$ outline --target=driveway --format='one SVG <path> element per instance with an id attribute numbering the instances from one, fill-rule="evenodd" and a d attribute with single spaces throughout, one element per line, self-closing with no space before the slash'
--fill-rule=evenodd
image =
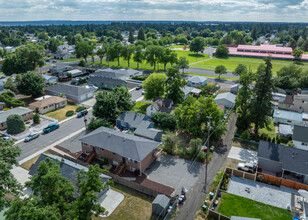
<path id="1" fill-rule="evenodd" d="M 84 105 L 89 107 L 93 107 L 96 102 L 96 98 L 94 98 L 96 97 L 92 98 L 81 103 L 80 105 Z"/>
<path id="2" fill-rule="evenodd" d="M 107 216 L 100 216 L 102 217 L 106 217 L 110 216 L 113 212 L 120 204 L 124 199 L 124 195 L 111 189 L 109 189 L 105 194 L 98 199 L 98 203 L 108 211 L 108 212 Z"/>
<path id="3" fill-rule="evenodd" d="M 232 147 L 228 155 L 228 158 L 237 160 L 239 161 L 248 162 L 257 160 L 257 152 L 255 151 L 245 149 L 237 147 L 232 146 Z"/>
<path id="4" fill-rule="evenodd" d="M 142 91 L 145 89 L 141 89 L 139 90 L 134 89 L 129 92 L 131 95 L 131 99 L 134 101 L 138 100 L 143 96 L 142 93 Z"/>
<path id="5" fill-rule="evenodd" d="M 149 179 L 156 182 L 169 186 L 175 189 L 175 193 L 179 193 L 183 186 L 189 190 L 195 184 L 198 179 L 202 169 L 202 163 L 196 162 L 192 164 L 192 161 L 179 158 L 169 155 L 162 155 L 157 161 L 153 162 L 149 168 L 145 172 Z"/>

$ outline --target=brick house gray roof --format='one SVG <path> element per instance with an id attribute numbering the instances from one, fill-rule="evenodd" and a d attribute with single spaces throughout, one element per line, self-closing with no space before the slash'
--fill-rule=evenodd
<path id="1" fill-rule="evenodd" d="M 117 154 L 123 157 L 129 158 L 137 161 L 141 161 L 155 149 L 159 146 L 160 143 L 140 137 L 129 134 L 104 127 L 99 128 L 80 139 L 81 142 L 104 149 Z"/>
<path id="2" fill-rule="evenodd" d="M 308 127 L 306 127 L 298 125 L 294 125 L 293 136 L 293 140 L 302 142 L 307 143 L 308 143 Z"/>
<path id="3" fill-rule="evenodd" d="M 296 148 L 268 142 L 264 141 L 260 141 L 257 155 L 258 157 L 274 161 L 279 162 L 282 164 L 282 169 L 296 173 L 304 175 L 308 175 L 308 151 Z"/>
<path id="4" fill-rule="evenodd" d="M 95 90 L 91 88 L 89 88 L 77 86 L 65 84 L 55 84 L 53 85 L 45 88 L 46 93 L 47 92 L 49 92 L 61 94 L 63 93 L 64 94 L 73 96 L 77 97 L 91 92 L 94 92 Z"/>
<path id="5" fill-rule="evenodd" d="M 5 111 L 0 111 L 0 123 L 6 122 L 8 116 L 11 115 L 15 114 L 20 115 L 20 116 L 28 113 L 33 112 L 33 110 L 23 107 L 18 107 Z"/>

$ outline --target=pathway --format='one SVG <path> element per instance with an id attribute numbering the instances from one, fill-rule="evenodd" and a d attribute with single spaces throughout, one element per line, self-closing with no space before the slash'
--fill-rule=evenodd
<path id="1" fill-rule="evenodd" d="M 192 63 L 189 64 L 189 66 L 200 63 L 206 61 L 213 59 L 211 56 L 210 58 L 199 61 Z"/>

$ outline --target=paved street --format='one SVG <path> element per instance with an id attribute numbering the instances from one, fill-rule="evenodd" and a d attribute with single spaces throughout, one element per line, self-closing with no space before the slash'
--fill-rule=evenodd
<path id="1" fill-rule="evenodd" d="M 134 101 L 135 101 L 141 97 L 142 96 L 142 92 L 144 89 L 137 90 L 135 89 L 133 90 L 129 93 L 133 96 L 130 98 Z"/>
<path id="2" fill-rule="evenodd" d="M 185 72 L 191 73 L 202 74 L 208 75 L 212 75 L 217 77 L 218 76 L 215 72 L 215 70 L 207 69 L 197 68 L 191 67 L 187 69 L 185 69 Z M 238 78 L 240 77 L 238 76 L 236 76 L 232 74 L 233 73 L 228 71 L 227 74 L 222 75 L 223 77 Z"/>
<path id="3" fill-rule="evenodd" d="M 73 133 L 81 129 L 85 126 L 83 118 L 74 118 L 60 125 L 60 128 L 48 134 L 41 134 L 40 137 L 30 142 L 26 143 L 22 142 L 23 143 L 18 144 L 22 151 L 21 155 L 18 159 L 19 161 L 31 155 L 47 146 L 48 146 L 59 140 L 60 140 Z M 89 113 L 86 117 L 89 122 L 89 118 L 92 117 L 92 111 L 89 111 Z"/>

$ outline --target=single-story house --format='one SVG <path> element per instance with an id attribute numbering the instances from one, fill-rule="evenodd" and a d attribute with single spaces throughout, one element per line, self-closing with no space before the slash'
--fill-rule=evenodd
<path id="1" fill-rule="evenodd" d="M 69 53 L 57 53 L 53 55 L 53 57 L 54 59 L 65 60 L 70 58 L 68 54 Z"/>
<path id="2" fill-rule="evenodd" d="M 127 81 L 127 77 L 125 75 L 118 73 L 114 71 L 109 71 L 105 69 L 100 69 L 89 75 L 88 84 L 92 84 L 98 87 L 98 88 L 105 89 L 103 88 L 111 89 L 115 87 L 125 87 L 127 86 L 126 79 Z"/>
<path id="3" fill-rule="evenodd" d="M 233 108 L 235 105 L 235 101 L 236 95 L 233 94 L 229 92 L 224 92 L 226 93 L 221 93 L 216 96 L 214 100 L 218 105 L 223 105 L 228 108 Z"/>
<path id="4" fill-rule="evenodd" d="M 78 188 L 77 184 L 78 180 L 78 174 L 80 170 L 84 170 L 86 173 L 89 169 L 86 167 L 71 161 L 58 156 L 42 153 L 39 157 L 35 163 L 30 167 L 29 174 L 32 176 L 36 174 L 38 174 L 38 170 L 37 170 L 40 163 L 48 158 L 52 160 L 50 161 L 57 162 L 60 167 L 61 171 L 61 175 L 72 182 L 76 189 L 77 188 Z M 111 179 L 111 177 L 104 174 L 100 174 L 101 183 L 106 184 L 107 181 Z M 98 193 L 98 197 L 100 197 L 106 193 L 108 191 L 109 187 L 107 186 L 106 190 L 102 191 Z M 77 196 L 77 194 L 74 195 Z"/>
<path id="5" fill-rule="evenodd" d="M 308 185 L 308 151 L 297 148 L 287 146 L 268 142 L 260 140 L 259 144 L 258 151 L 257 157 L 258 155 L 258 165 L 262 170 L 262 172 L 266 173 L 270 173 L 273 175 L 281 176 L 283 178 L 287 178 L 289 175 L 298 177 L 298 181 Z"/>
<path id="6" fill-rule="evenodd" d="M 152 203 L 152 213 L 156 215 L 157 216 L 165 216 L 169 205 L 170 203 L 170 198 L 163 194 L 158 194 L 155 198 Z"/>
<path id="7" fill-rule="evenodd" d="M 121 167 L 122 173 L 124 169 L 134 172 L 143 173 L 157 157 L 158 151 L 158 147 L 160 143 L 147 139 L 126 133 L 118 131 L 104 127 L 99 128 L 80 139 L 82 146 L 82 150 L 85 155 L 89 155 L 98 160 L 102 160 L 107 157 L 109 163 L 119 167 Z"/>
<path id="8" fill-rule="evenodd" d="M 201 86 L 205 86 L 207 83 L 207 78 L 202 76 L 193 76 L 187 79 L 187 86 L 196 87 Z"/>
<path id="9" fill-rule="evenodd" d="M 292 140 L 293 138 L 294 147 L 302 149 L 308 151 L 308 127 L 298 125 L 294 125 L 293 136 Z"/>
<path id="10" fill-rule="evenodd" d="M 67 64 L 59 62 L 60 63 L 57 63 L 51 66 L 50 71 L 53 74 L 59 74 L 61 73 L 69 70 L 72 69 L 72 66 L 68 66 Z"/>
<path id="11" fill-rule="evenodd" d="M 79 103 L 94 97 L 94 94 L 95 90 L 91 88 L 89 88 L 77 86 L 65 84 L 56 84 L 45 88 L 45 93 L 49 95 L 58 96 L 62 94 L 66 95 L 65 96 L 65 98 L 69 99 L 75 102 L 75 103 Z"/>
<path id="12" fill-rule="evenodd" d="M 103 70 L 106 72 L 111 72 L 122 75 L 129 78 L 139 75 L 142 75 L 143 73 L 143 71 L 142 70 L 128 69 L 116 69 L 108 68 Z"/>
<path id="13" fill-rule="evenodd" d="M 121 129 L 125 130 L 129 130 L 133 131 L 135 135 L 150 139 L 156 141 L 160 142 L 161 140 L 162 135 L 162 131 L 154 128 L 154 124 L 151 120 L 149 116 L 142 114 L 126 111 L 125 113 L 124 111 L 121 115 L 120 114 L 116 120 L 116 126 Z"/>
<path id="14" fill-rule="evenodd" d="M 70 74 L 72 78 L 77 77 L 84 75 L 84 74 L 81 70 L 77 69 L 71 69 L 73 70 L 64 71 L 66 72 L 59 73 L 59 77 L 64 78 L 68 77 Z"/>
<path id="15" fill-rule="evenodd" d="M 51 76 L 46 74 L 42 74 L 42 76 L 45 80 L 45 84 L 49 84 L 58 82 L 58 77 L 54 76 Z"/>
<path id="16" fill-rule="evenodd" d="M 280 124 L 299 125 L 303 125 L 308 126 L 308 114 L 306 113 L 300 113 L 292 111 L 283 110 L 279 109 L 275 109 L 274 111 L 273 118 L 273 122 L 276 124 Z"/>
<path id="17" fill-rule="evenodd" d="M 7 123 L 6 125 L 7 118 L 9 115 L 13 115 L 16 114 L 21 116 L 24 121 L 27 121 L 33 118 L 33 110 L 23 107 L 18 107 L 5 111 L 0 111 L 0 130 L 4 130 L 7 129 Z"/>
<path id="18" fill-rule="evenodd" d="M 184 93 L 184 100 L 186 100 L 189 95 L 193 95 L 194 97 L 198 97 L 202 91 L 203 90 L 201 90 L 197 88 L 186 86 L 181 89 Z"/>
<path id="19" fill-rule="evenodd" d="M 45 98 L 39 101 L 34 102 L 28 105 L 34 111 L 39 110 L 37 111 L 41 114 L 44 114 L 53 110 L 55 110 L 63 107 L 67 105 L 67 99 L 61 97 L 55 96 L 50 96 L 52 97 Z"/>
<path id="20" fill-rule="evenodd" d="M 156 112 L 163 112 L 168 113 L 168 114 L 172 112 L 174 108 L 173 103 L 173 101 L 171 99 L 158 97 L 151 103 L 152 104 L 147 107 L 146 112 L 147 115 L 152 117 Z"/>
<path id="21" fill-rule="evenodd" d="M 291 125 L 283 124 L 279 124 L 279 133 L 280 137 L 285 138 L 291 138 L 293 134 L 293 129 Z"/>

